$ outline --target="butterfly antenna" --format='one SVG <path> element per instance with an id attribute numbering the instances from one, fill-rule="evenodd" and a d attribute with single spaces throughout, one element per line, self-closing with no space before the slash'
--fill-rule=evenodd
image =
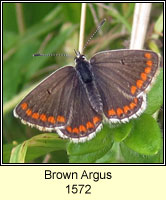
<path id="1" fill-rule="evenodd" d="M 81 55 L 79 51 L 76 51 L 74 48 L 74 50 L 76 57 L 79 57 Z"/>
<path id="2" fill-rule="evenodd" d="M 48 54 L 44 54 L 36 53 L 37 54 L 33 54 L 33 56 L 65 56 L 69 57 L 69 55 L 67 54 L 51 54 L 53 53 Z"/>
<path id="3" fill-rule="evenodd" d="M 95 31 L 88 40 L 85 45 L 83 49 L 84 50 L 88 45 L 91 40 L 95 35 L 101 28 L 105 22 L 106 20 L 107 19 L 103 19 L 101 23 L 99 25 Z"/>

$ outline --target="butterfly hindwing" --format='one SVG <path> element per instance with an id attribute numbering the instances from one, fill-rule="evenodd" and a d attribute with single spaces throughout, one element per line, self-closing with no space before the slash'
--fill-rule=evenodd
<path id="1" fill-rule="evenodd" d="M 100 130 L 102 121 L 102 115 L 96 112 L 92 107 L 90 103 L 85 89 L 84 86 L 77 76 L 77 83 L 75 86 L 74 94 L 73 99 L 74 99 L 73 104 L 71 110 L 70 120 L 67 126 L 64 128 L 58 130 L 59 135 L 64 135 L 68 138 L 72 138 L 72 141 L 77 142 L 83 142 L 90 139 L 94 137 L 95 133 Z"/>

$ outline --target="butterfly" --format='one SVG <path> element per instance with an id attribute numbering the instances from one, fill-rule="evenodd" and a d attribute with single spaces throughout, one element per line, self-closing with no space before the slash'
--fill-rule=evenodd
<path id="1" fill-rule="evenodd" d="M 66 66 L 57 70 L 45 79 L 34 89 L 18 104 L 14 110 L 14 116 L 21 119 L 22 122 L 32 127 L 35 127 L 41 131 L 57 132 L 61 138 L 68 138 L 74 142 L 84 142 L 93 138 L 102 127 L 103 119 L 105 119 L 110 123 L 123 123 L 128 122 L 131 118 L 136 118 L 142 114 L 146 108 L 146 93 L 152 84 L 157 74 L 159 67 L 159 56 L 155 52 L 147 50 L 135 50 L 124 49 L 120 50 L 110 50 L 96 53 L 88 62 L 85 56 L 76 51 L 75 63 L 75 67 L 71 66 Z"/>

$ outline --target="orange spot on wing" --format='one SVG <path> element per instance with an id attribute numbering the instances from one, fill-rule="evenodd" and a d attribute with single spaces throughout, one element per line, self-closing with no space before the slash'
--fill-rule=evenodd
<path id="1" fill-rule="evenodd" d="M 150 60 L 149 60 L 146 62 L 146 66 L 147 64 L 150 68 L 153 64 L 154 63 Z"/>
<path id="2" fill-rule="evenodd" d="M 54 117 L 53 116 L 49 116 L 48 118 L 48 122 L 53 123 L 51 124 L 55 124 L 55 122 L 56 122 Z"/>
<path id="3" fill-rule="evenodd" d="M 108 115 L 111 116 L 116 115 L 116 113 L 114 109 L 112 109 L 108 111 Z"/>
<path id="4" fill-rule="evenodd" d="M 123 114 L 123 110 L 121 108 L 117 108 L 117 115 L 120 116 Z"/>
<path id="5" fill-rule="evenodd" d="M 65 122 L 65 118 L 64 117 L 59 115 L 57 118 L 58 123 L 59 122 L 63 122 L 64 123 Z"/>
<path id="6" fill-rule="evenodd" d="M 144 71 L 145 71 L 146 74 L 149 74 L 151 71 L 151 67 L 146 67 Z"/>
<path id="7" fill-rule="evenodd" d="M 66 129 L 70 134 L 72 132 L 72 128 L 69 126 L 67 126 Z"/>
<path id="8" fill-rule="evenodd" d="M 152 57 L 151 53 L 146 53 L 144 54 L 145 58 L 149 59 L 153 58 Z"/>
<path id="9" fill-rule="evenodd" d="M 146 73 L 141 73 L 141 78 L 144 82 L 147 78 L 147 77 Z"/>
<path id="10" fill-rule="evenodd" d="M 136 86 L 131 86 L 131 94 L 135 94 L 136 90 L 137 90 Z"/>
<path id="11" fill-rule="evenodd" d="M 82 132 L 86 132 L 87 131 L 85 126 L 84 125 L 80 125 L 79 127 L 79 131 Z"/>
<path id="12" fill-rule="evenodd" d="M 134 103 L 137 104 L 138 103 L 138 99 L 136 98 L 134 98 Z"/>
<path id="13" fill-rule="evenodd" d="M 100 121 L 100 118 L 96 116 L 94 117 L 93 118 L 93 123 L 96 124 Z"/>
<path id="14" fill-rule="evenodd" d="M 136 106 L 136 104 L 132 102 L 131 104 L 130 102 L 130 109 L 134 109 Z"/>
<path id="15" fill-rule="evenodd" d="M 79 134 L 79 129 L 75 127 L 76 128 L 73 128 L 72 132 L 78 134 Z"/>
<path id="16" fill-rule="evenodd" d="M 143 81 L 141 80 L 137 80 L 136 84 L 139 89 L 142 87 L 143 83 Z"/>
<path id="17" fill-rule="evenodd" d="M 86 124 L 87 129 L 94 128 L 93 122 L 92 124 L 89 120 Z"/>
<path id="18" fill-rule="evenodd" d="M 39 118 L 39 113 L 33 113 L 32 116 L 32 118 L 37 119 Z"/>
<path id="19" fill-rule="evenodd" d="M 128 106 L 124 106 L 123 109 L 125 114 L 127 114 L 130 109 Z"/>
<path id="20" fill-rule="evenodd" d="M 26 112 L 26 113 L 28 116 L 32 115 L 32 110 L 30 109 L 29 108 Z"/>
<path id="21" fill-rule="evenodd" d="M 21 106 L 22 109 L 25 110 L 28 108 L 28 107 L 27 103 L 22 103 Z"/>
<path id="22" fill-rule="evenodd" d="M 45 122 L 47 121 L 47 118 L 45 114 L 41 114 L 40 117 L 41 120 Z"/>

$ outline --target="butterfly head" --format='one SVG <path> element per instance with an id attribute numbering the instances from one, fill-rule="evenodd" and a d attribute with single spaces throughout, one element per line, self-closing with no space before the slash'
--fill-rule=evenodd
<path id="1" fill-rule="evenodd" d="M 77 52 L 74 48 L 74 51 L 76 55 L 76 57 L 74 59 L 76 63 L 78 63 L 86 60 L 86 57 L 83 55 L 78 51 Z"/>

